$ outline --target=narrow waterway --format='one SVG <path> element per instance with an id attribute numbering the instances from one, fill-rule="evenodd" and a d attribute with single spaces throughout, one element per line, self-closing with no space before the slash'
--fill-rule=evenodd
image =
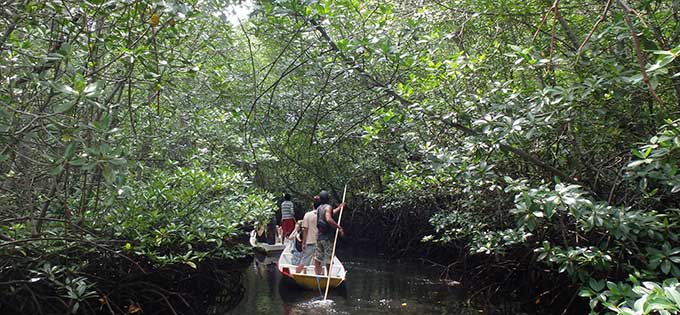
<path id="1" fill-rule="evenodd" d="M 408 314 L 424 315 L 429 314 L 527 314 L 520 309 L 518 304 L 511 301 L 499 301 L 489 305 L 472 305 L 466 302 L 466 291 L 451 282 L 447 284 L 437 278 L 436 269 L 416 262 L 390 261 L 374 254 L 341 251 L 338 255 L 348 271 L 347 281 L 340 287 L 330 291 L 329 298 L 332 302 L 322 303 L 322 292 L 302 290 L 282 277 L 277 270 L 275 257 L 255 257 L 251 265 L 244 271 L 243 282 L 245 292 L 241 300 L 234 309 L 230 310 L 226 314 Z"/>

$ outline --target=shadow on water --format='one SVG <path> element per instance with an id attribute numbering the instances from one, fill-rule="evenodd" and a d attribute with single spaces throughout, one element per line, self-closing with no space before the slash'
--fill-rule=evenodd
<path id="1" fill-rule="evenodd" d="M 226 262 L 220 261 L 204 262 L 194 269 L 187 266 L 176 266 L 150 273 L 112 279 L 104 283 L 108 299 L 96 301 L 99 312 L 93 308 L 91 313 L 116 313 L 173 314 L 271 314 L 295 315 L 304 314 L 318 315 L 335 314 L 393 314 L 416 315 L 439 314 L 474 315 L 539 314 L 535 312 L 526 312 L 512 299 L 486 301 L 483 305 L 472 305 L 466 302 L 470 293 L 459 287 L 450 286 L 438 280 L 438 270 L 413 261 L 388 260 L 373 253 L 340 251 L 338 255 L 348 272 L 346 281 L 338 288 L 329 291 L 329 301 L 322 301 L 324 287 L 317 290 L 304 290 L 280 274 L 276 266 L 277 257 L 256 256 L 250 260 Z M 105 306 L 114 310 L 107 312 Z M 0 304 L 0 313 L 4 313 Z"/>
<path id="2" fill-rule="evenodd" d="M 282 277 L 276 267 L 276 257 L 255 257 L 243 274 L 242 281 L 245 291 L 238 304 L 234 308 L 222 313 L 212 314 L 281 314 L 285 315 L 310 314 L 315 315 L 338 314 L 415 314 L 419 315 L 434 314 L 454 314 L 458 315 L 479 314 L 499 315 L 512 314 L 532 314 L 523 311 L 518 304 L 511 301 L 493 301 L 493 305 L 476 306 L 466 303 L 466 293 L 464 289 L 447 285 L 437 280 L 436 271 L 429 272 L 425 265 L 412 262 L 390 261 L 368 254 L 341 252 L 339 256 L 348 271 L 347 281 L 338 288 L 329 291 L 329 302 L 322 301 L 323 287 L 318 291 L 305 290 L 298 287 L 288 279 Z"/>

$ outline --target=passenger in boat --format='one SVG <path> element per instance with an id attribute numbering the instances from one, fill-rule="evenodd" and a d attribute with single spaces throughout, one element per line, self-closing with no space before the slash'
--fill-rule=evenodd
<path id="1" fill-rule="evenodd" d="M 317 195 L 313 197 L 312 208 L 304 216 L 302 222 L 302 252 L 303 252 L 301 260 L 296 268 L 296 272 L 299 273 L 305 271 L 304 267 L 310 265 L 313 256 L 315 251 L 318 231 L 316 222 L 317 220 L 316 208 L 321 205 L 320 197 Z"/>
<path id="2" fill-rule="evenodd" d="M 291 264 L 296 265 L 301 261 L 303 249 L 302 244 L 302 220 L 299 220 L 296 225 L 296 227 L 289 237 L 289 240 L 293 242 L 293 246 L 292 251 L 293 256 L 291 260 Z"/>
<path id="3" fill-rule="evenodd" d="M 277 225 L 276 228 L 276 244 L 283 244 L 284 242 L 282 228 L 281 226 Z"/>
<path id="4" fill-rule="evenodd" d="M 258 243 L 267 243 L 266 225 L 258 222 L 257 223 L 256 221 L 254 230 L 255 236 L 255 238 Z"/>
<path id="5" fill-rule="evenodd" d="M 284 196 L 284 200 L 281 205 L 281 217 L 282 237 L 286 238 L 292 233 L 295 228 L 295 222 L 294 205 L 291 199 L 291 195 L 285 192 Z"/>
<path id="6" fill-rule="evenodd" d="M 278 232 L 278 227 L 276 223 L 276 216 L 272 216 L 267 224 L 266 233 L 266 243 L 270 245 L 274 245 L 278 242 L 277 238 Z"/>
<path id="7" fill-rule="evenodd" d="M 333 209 L 330 205 L 330 197 L 328 192 L 322 191 L 319 195 L 321 204 L 317 209 L 317 227 L 318 231 L 314 260 L 315 271 L 317 275 L 322 275 L 322 264 L 326 266 L 326 270 L 330 270 L 330 264 L 332 253 L 333 240 L 336 228 L 341 236 L 344 236 L 344 229 L 333 219 L 333 215 L 339 212 L 344 207 L 344 203 L 342 203 Z"/>

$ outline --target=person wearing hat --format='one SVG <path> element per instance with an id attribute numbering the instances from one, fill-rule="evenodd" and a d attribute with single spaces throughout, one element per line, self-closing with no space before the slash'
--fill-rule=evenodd
<path id="1" fill-rule="evenodd" d="M 332 208 L 329 203 L 330 197 L 328 191 L 321 191 L 319 194 L 321 206 L 320 204 L 316 210 L 317 218 L 317 228 L 318 230 L 314 260 L 315 271 L 317 275 L 322 275 L 322 265 L 326 265 L 328 271 L 330 268 L 330 263 L 332 254 L 333 240 L 336 229 L 342 237 L 344 233 L 343 228 L 333 219 L 333 215 L 339 212 L 344 207 L 344 203 L 342 203 L 335 208 Z"/>

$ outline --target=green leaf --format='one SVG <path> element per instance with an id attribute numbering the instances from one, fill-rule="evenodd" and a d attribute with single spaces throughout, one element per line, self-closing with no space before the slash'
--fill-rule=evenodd
<path id="1" fill-rule="evenodd" d="M 126 165 L 127 161 L 126 159 L 122 158 L 112 158 L 114 159 L 110 159 L 109 162 L 110 163 L 117 166 L 121 166 Z"/>
<path id="2" fill-rule="evenodd" d="M 642 160 L 637 160 L 632 162 L 627 165 L 628 168 L 634 168 L 643 164 L 647 164 L 653 162 L 653 160 L 651 159 L 644 159 Z"/>
<path id="3" fill-rule="evenodd" d="M 57 87 L 57 90 L 63 94 L 68 95 L 77 95 L 79 94 L 76 90 L 71 87 L 67 85 L 62 85 Z"/>
<path id="4" fill-rule="evenodd" d="M 593 290 L 597 292 L 601 291 L 605 287 L 606 283 L 606 281 L 602 280 L 599 281 L 593 278 L 592 277 L 589 281 L 589 285 Z"/>
<path id="5" fill-rule="evenodd" d="M 63 172 L 64 170 L 64 166 L 63 164 L 59 164 L 49 172 L 51 175 L 55 176 Z"/>
<path id="6" fill-rule="evenodd" d="M 65 101 L 55 107 L 54 110 L 55 113 L 64 113 L 68 111 L 76 105 L 76 103 L 75 102 L 71 102 Z"/>
<path id="7" fill-rule="evenodd" d="M 671 262 L 668 260 L 664 260 L 662 264 L 661 265 L 661 270 L 664 274 L 668 274 L 670 272 L 671 266 Z"/>
<path id="8" fill-rule="evenodd" d="M 650 301 L 645 309 L 646 313 L 652 313 L 649 311 L 656 310 L 676 310 L 677 308 L 678 307 L 668 300 L 663 298 L 657 298 L 651 301 Z"/>
<path id="9" fill-rule="evenodd" d="M 582 297 L 590 297 L 595 295 L 593 291 L 587 288 L 582 288 L 578 293 L 579 296 Z"/>
<path id="10" fill-rule="evenodd" d="M 665 295 L 670 299 L 677 305 L 680 306 L 680 292 L 675 288 L 673 288 L 665 287 L 664 290 Z"/>
<path id="11" fill-rule="evenodd" d="M 644 159 L 645 157 L 641 151 L 637 150 L 633 150 L 632 153 L 634 156 L 640 159 Z"/>
<path id="12" fill-rule="evenodd" d="M 88 163 L 88 160 L 85 158 L 77 158 L 69 162 L 69 164 L 73 166 L 82 166 Z"/>
<path id="13" fill-rule="evenodd" d="M 97 82 L 89 84 L 84 88 L 83 93 L 86 97 L 95 97 L 100 95 L 103 91 L 103 82 L 101 81 L 97 81 Z"/>
<path id="14" fill-rule="evenodd" d="M 76 147 L 75 142 L 72 142 L 68 144 L 65 149 L 64 158 L 65 160 L 69 160 L 73 157 L 75 150 Z"/>
<path id="15" fill-rule="evenodd" d="M 104 169 L 102 173 L 106 183 L 110 185 L 111 184 L 113 184 L 115 178 L 115 174 L 111 168 L 112 167 L 104 167 Z"/>

